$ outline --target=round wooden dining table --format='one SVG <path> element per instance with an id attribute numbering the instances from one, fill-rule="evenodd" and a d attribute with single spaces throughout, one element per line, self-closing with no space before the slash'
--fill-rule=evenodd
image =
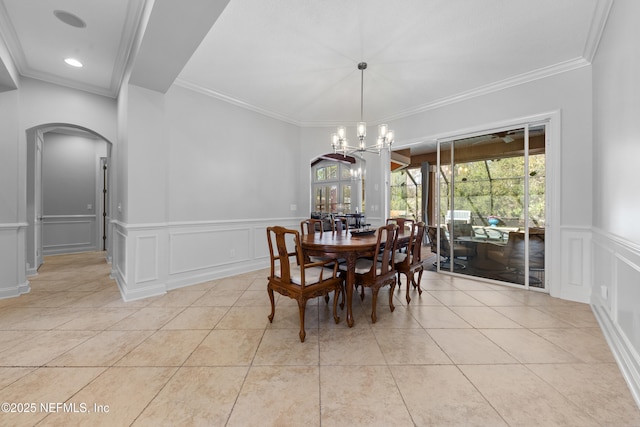
<path id="1" fill-rule="evenodd" d="M 357 236 L 352 235 L 350 230 L 348 231 L 342 231 L 306 234 L 300 236 L 300 244 L 306 255 L 315 256 L 332 257 L 338 259 L 344 259 L 347 267 L 347 274 L 345 284 L 347 312 L 347 323 L 350 328 L 354 325 L 352 303 L 355 279 L 355 267 L 357 258 L 367 256 L 374 256 L 377 242 L 377 233 Z M 409 233 L 405 233 L 401 230 L 398 234 L 398 244 L 406 244 L 409 237 Z"/>

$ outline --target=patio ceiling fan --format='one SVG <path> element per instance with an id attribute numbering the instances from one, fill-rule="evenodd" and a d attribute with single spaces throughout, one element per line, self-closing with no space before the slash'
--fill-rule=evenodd
<path id="1" fill-rule="evenodd" d="M 499 132 L 492 134 L 491 139 L 502 139 L 504 143 L 510 143 L 514 141 L 515 140 L 511 135 L 518 133 L 521 130 L 514 130 L 512 131 L 507 131 Z"/>
<path id="2" fill-rule="evenodd" d="M 469 138 L 471 145 L 493 143 L 500 139 L 507 144 L 516 140 L 511 136 L 519 132 L 519 130 L 513 130 L 511 131 L 505 131 L 482 135 L 477 137 Z"/>

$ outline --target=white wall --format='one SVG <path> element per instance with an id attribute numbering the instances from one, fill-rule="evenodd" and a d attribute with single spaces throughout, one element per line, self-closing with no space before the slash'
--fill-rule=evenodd
<path id="1" fill-rule="evenodd" d="M 29 284 L 26 278 L 26 262 L 25 258 L 26 220 L 24 213 L 26 204 L 21 212 L 18 204 L 20 188 L 25 188 L 26 176 L 22 178 L 21 173 L 25 168 L 20 167 L 20 157 L 24 156 L 19 143 L 19 124 L 18 95 L 16 90 L 5 92 L 0 92 L 0 232 L 0 298 L 16 296 L 29 291 Z"/>
<path id="2" fill-rule="evenodd" d="M 303 209 L 292 211 L 291 205 L 298 205 L 300 163 L 299 158 L 299 129 L 295 126 L 234 106 L 178 86 L 173 85 L 166 97 L 169 145 L 168 150 L 169 174 L 168 192 L 169 196 L 169 221 L 197 221 L 275 218 L 297 216 Z"/>
<path id="3" fill-rule="evenodd" d="M 636 400 L 640 406 L 640 228 L 638 224 L 640 205 L 638 178 L 638 159 L 640 155 L 640 62 L 637 43 L 640 38 L 640 28 L 636 22 L 640 12 L 640 2 L 629 0 L 616 0 L 613 5 L 593 63 L 593 81 L 594 103 L 593 127 L 594 149 L 594 202 L 593 207 L 594 243 L 592 248 L 594 261 L 592 303 Z"/>
<path id="4" fill-rule="evenodd" d="M 11 91 L 7 92 L 0 92 L 0 202 L 0 223 L 17 223 L 19 219 L 18 211 L 18 207 L 15 202 L 18 198 L 18 194 L 19 186 L 15 184 L 19 181 L 19 164 L 18 160 L 19 156 L 19 121 L 18 100 L 17 91 Z"/>
<path id="5" fill-rule="evenodd" d="M 25 77 L 21 82 L 19 93 L 19 104 L 20 126 L 22 134 L 27 129 L 43 124 L 54 123 L 67 123 L 90 129 L 100 135 L 105 139 L 111 142 L 116 141 L 116 100 L 112 98 L 91 94 L 87 92 L 68 88 Z"/>
<path id="6" fill-rule="evenodd" d="M 626 0 L 619 0 L 614 3 L 604 35 L 600 43 L 594 62 L 594 99 L 595 181 L 595 195 L 597 202 L 594 206 L 594 226 L 636 244 L 640 243 L 640 228 L 638 224 L 640 205 L 638 186 L 638 159 L 640 155 L 640 58 L 636 41 L 640 35 L 640 27 L 633 22 L 631 16 L 640 16 L 640 3 Z"/>
<path id="7" fill-rule="evenodd" d="M 299 132 L 297 127 L 220 101 L 185 88 L 174 86 L 165 95 L 129 84 L 125 100 L 120 100 L 127 110 L 126 117 L 121 117 L 121 127 L 126 127 L 126 143 L 118 147 L 127 163 L 125 169 L 127 197 L 117 203 L 123 206 L 115 229 L 114 273 L 124 298 L 128 300 L 160 294 L 174 288 L 265 267 L 269 264 L 265 230 L 268 225 L 279 224 L 297 228 L 299 224 L 300 165 Z"/>
<path id="8" fill-rule="evenodd" d="M 127 100 L 127 123 L 126 130 L 128 142 L 126 146 L 127 170 L 127 177 L 126 186 L 128 193 L 126 199 L 118 199 L 127 222 L 132 224 L 141 223 L 164 223 L 167 219 L 168 148 L 168 137 L 163 94 L 129 84 L 129 92 Z"/>

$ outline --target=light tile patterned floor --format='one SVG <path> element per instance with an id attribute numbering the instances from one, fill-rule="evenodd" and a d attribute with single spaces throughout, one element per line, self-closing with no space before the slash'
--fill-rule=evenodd
<path id="1" fill-rule="evenodd" d="M 355 302 L 355 327 L 333 323 L 330 307 L 322 300 L 308 303 L 306 343 L 299 343 L 297 304 L 288 298 L 278 297 L 274 323 L 266 320 L 270 310 L 264 270 L 175 290 L 162 297 L 123 303 L 101 252 L 48 257 L 38 276 L 31 278 L 32 292 L 19 298 L 0 300 L 0 392 L 3 402 L 13 402 L 20 413 L 0 413 L 0 426 L 60 425 L 151 426 L 205 425 L 210 426 L 554 426 L 640 426 L 640 411 L 631 396 L 589 306 L 556 299 L 540 294 L 427 272 L 422 280 L 423 296 L 412 290 L 410 306 L 404 300 L 405 287 L 395 296 L 396 312 L 389 313 L 385 289 L 379 301 L 377 324 L 370 324 L 370 297 Z"/>

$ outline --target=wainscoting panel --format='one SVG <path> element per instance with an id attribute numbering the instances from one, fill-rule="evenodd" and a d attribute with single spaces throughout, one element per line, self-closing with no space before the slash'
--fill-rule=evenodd
<path id="1" fill-rule="evenodd" d="M 168 267 L 167 289 L 173 289 L 269 267 L 269 256 L 266 235 L 266 226 L 277 225 L 298 230 L 301 219 L 288 218 L 269 220 L 239 220 L 185 223 L 169 223 L 168 250 Z"/>
<path id="2" fill-rule="evenodd" d="M 250 255 L 249 246 L 251 229 L 236 227 L 229 229 L 201 230 L 185 231 L 171 231 L 169 236 L 170 246 L 170 265 L 169 274 L 176 274 L 190 272 L 202 269 L 209 269 L 229 264 L 248 261 Z"/>
<path id="3" fill-rule="evenodd" d="M 158 239 L 158 235 L 141 235 L 136 237 L 136 265 L 135 282 L 136 284 L 153 281 L 159 279 Z"/>
<path id="4" fill-rule="evenodd" d="M 261 227 L 254 227 L 253 232 L 255 237 L 254 240 L 254 249 L 255 259 L 263 259 L 269 262 L 269 258 L 270 256 L 269 252 L 267 236 L 266 231 L 266 226 Z M 291 228 L 290 225 L 286 227 Z M 298 230 L 299 228 L 293 228 Z"/>
<path id="5" fill-rule="evenodd" d="M 118 276 L 124 279 L 127 274 L 127 248 L 126 244 L 127 242 L 126 229 L 119 225 L 114 225 L 114 234 L 113 232 L 114 239 L 113 246 L 114 250 L 112 268 L 112 275 Z"/>
<path id="6" fill-rule="evenodd" d="M 14 297 L 21 295 L 30 291 L 30 286 L 26 276 L 26 237 L 27 223 L 0 223 L 0 299 Z"/>
<path id="7" fill-rule="evenodd" d="M 593 247 L 594 259 L 593 270 L 594 282 L 591 302 L 593 309 L 616 359 L 637 403 L 640 407 L 640 246 L 613 235 L 595 229 Z"/>
<path id="8" fill-rule="evenodd" d="M 96 239 L 96 219 L 95 215 L 74 215 L 66 216 L 58 215 L 56 216 L 47 216 L 43 217 L 42 225 L 43 241 L 43 255 L 49 255 L 89 251 L 93 251 L 97 250 Z"/>
<path id="9" fill-rule="evenodd" d="M 635 264 L 630 260 L 617 253 L 616 258 L 615 272 L 617 272 L 616 291 L 616 319 L 625 336 L 629 339 L 631 346 L 636 349 L 640 349 L 640 266 Z"/>
<path id="10" fill-rule="evenodd" d="M 268 220 L 240 220 L 151 224 L 126 224 L 113 220 L 114 244 L 112 275 L 116 278 L 124 299 L 128 301 L 162 294 L 169 290 L 266 268 L 270 265 L 266 233 L 267 226 L 278 225 L 298 230 L 301 219 L 288 218 Z"/>
<path id="11" fill-rule="evenodd" d="M 561 247 L 566 249 L 561 251 L 560 259 L 561 277 L 560 290 L 560 297 L 574 301 L 586 303 L 590 302 L 591 286 L 591 230 L 586 228 L 561 228 Z"/>
<path id="12" fill-rule="evenodd" d="M 612 301 L 615 299 L 613 288 L 613 271 L 615 252 L 609 248 L 602 245 L 600 241 L 594 240 L 593 245 L 593 296 L 592 301 L 596 300 L 609 312 L 613 311 Z"/>

